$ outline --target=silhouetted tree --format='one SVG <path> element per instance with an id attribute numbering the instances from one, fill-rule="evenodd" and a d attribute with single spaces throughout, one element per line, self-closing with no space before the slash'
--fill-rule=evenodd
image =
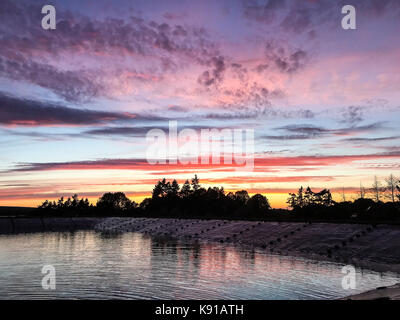
<path id="1" fill-rule="evenodd" d="M 40 210 L 49 213 L 51 212 L 61 214 L 78 215 L 88 213 L 89 209 L 92 209 L 92 205 L 90 205 L 88 199 L 79 199 L 78 195 L 74 194 L 72 198 L 68 198 L 67 201 L 64 201 L 64 197 L 62 197 L 56 201 L 50 201 L 46 200 L 37 208 Z"/>
<path id="2" fill-rule="evenodd" d="M 58 208 L 63 208 L 64 206 L 64 197 L 62 197 L 58 200 L 57 205 Z"/>
<path id="3" fill-rule="evenodd" d="M 152 198 L 155 199 L 156 199 L 163 196 L 163 189 L 160 181 L 158 181 L 158 182 L 153 189 L 152 194 Z"/>
<path id="4" fill-rule="evenodd" d="M 398 181 L 396 187 L 398 194 L 396 196 L 399 202 L 400 200 L 400 181 Z"/>
<path id="5" fill-rule="evenodd" d="M 115 192 L 117 193 L 105 193 L 97 202 L 97 207 L 102 210 L 106 210 L 123 211 L 135 208 L 137 205 L 136 203 L 128 199 L 124 193 L 120 192 Z"/>
<path id="6" fill-rule="evenodd" d="M 72 197 L 71 206 L 75 208 L 77 207 L 79 202 L 78 195 L 76 194 L 75 193 Z"/>
<path id="7" fill-rule="evenodd" d="M 298 190 L 297 194 L 291 193 L 289 193 L 289 197 L 287 201 L 287 202 L 291 208 L 295 209 L 296 208 L 300 208 L 304 207 L 305 204 L 303 191 L 303 187 L 301 186 Z"/>
<path id="8" fill-rule="evenodd" d="M 152 199 L 150 198 L 145 198 L 140 204 L 140 209 L 144 211 L 150 208 L 151 203 Z"/>
<path id="9" fill-rule="evenodd" d="M 380 200 L 380 193 L 385 189 L 383 189 L 381 184 L 378 179 L 377 176 L 374 176 L 374 182 L 370 190 L 372 192 L 373 198 L 376 201 L 374 202 L 379 202 Z"/>
<path id="10" fill-rule="evenodd" d="M 45 200 L 38 208 L 38 214 L 65 215 L 117 215 L 121 213 L 128 215 L 146 214 L 150 216 L 165 217 L 193 217 L 218 218 L 261 219 L 266 218 L 289 219 L 295 218 L 336 220 L 334 219 L 355 219 L 371 221 L 389 221 L 400 220 L 400 204 L 396 201 L 387 202 L 375 201 L 361 197 L 353 202 L 345 201 L 338 203 L 333 201 L 331 192 L 327 188 L 315 193 L 309 186 L 305 190 L 301 186 L 296 193 L 290 193 L 287 202 L 293 210 L 287 210 L 271 209 L 268 199 L 260 194 L 255 194 L 251 198 L 246 190 L 241 190 L 234 193 L 230 192 L 226 195 L 223 187 L 210 187 L 206 189 L 200 186 L 200 180 L 195 176 L 192 180 L 186 180 L 181 188 L 176 180 L 168 181 L 164 178 L 156 183 L 152 192 L 152 197 L 144 199 L 138 208 L 136 203 L 128 199 L 123 192 L 105 193 L 97 202 L 96 208 L 90 204 L 88 200 L 74 195 L 66 200 L 62 197 L 56 201 Z M 387 180 L 390 200 L 400 199 L 400 182 L 391 175 Z M 378 199 L 382 190 L 376 177 L 374 186 L 378 186 Z M 363 189 L 360 183 L 360 195 L 363 195 Z"/>
<path id="11" fill-rule="evenodd" d="M 264 196 L 260 194 L 254 194 L 247 202 L 247 204 L 250 210 L 254 210 L 258 212 L 261 211 L 265 211 L 271 209 L 270 205 L 267 198 Z"/>
<path id="12" fill-rule="evenodd" d="M 188 180 L 186 180 L 184 184 L 182 186 L 180 192 L 180 196 L 183 198 L 188 197 L 191 193 L 191 188 L 190 184 Z"/>
<path id="13" fill-rule="evenodd" d="M 330 206 L 334 204 L 331 193 L 328 189 L 324 189 L 319 192 L 313 192 L 311 188 L 307 187 L 305 192 L 303 192 L 303 187 L 300 187 L 297 194 L 289 193 L 289 197 L 287 202 L 291 208 L 296 209 L 305 207 L 313 205 Z"/>
<path id="14" fill-rule="evenodd" d="M 342 199 L 342 202 L 346 202 L 346 198 L 345 189 L 343 186 L 341 195 Z"/>
<path id="15" fill-rule="evenodd" d="M 210 187 L 206 189 L 200 186 L 200 182 L 196 174 L 190 183 L 187 179 L 180 189 L 179 185 L 175 179 L 170 183 L 164 179 L 158 182 L 153 189 L 153 195 L 141 209 L 156 213 L 160 216 L 170 215 L 174 216 L 183 214 L 186 216 L 231 217 L 262 217 L 270 207 L 269 203 L 266 197 L 258 194 L 250 198 L 246 190 L 238 191 L 234 194 L 231 192 L 226 195 L 223 187 Z M 168 190 L 165 196 L 165 189 Z"/>
<path id="16" fill-rule="evenodd" d="M 319 192 L 316 193 L 312 192 L 312 197 L 311 204 L 319 205 L 328 206 L 332 205 L 334 203 L 332 197 L 331 193 L 328 189 L 324 189 Z"/>
<path id="17" fill-rule="evenodd" d="M 179 183 L 178 185 L 177 180 L 174 179 L 170 185 L 169 186 L 169 190 L 168 188 L 167 194 L 174 197 L 177 197 L 180 189 Z"/>
<path id="18" fill-rule="evenodd" d="M 305 192 L 304 193 L 304 206 L 307 206 L 313 204 L 313 200 L 314 194 L 311 189 L 310 187 L 307 187 Z"/>
<path id="19" fill-rule="evenodd" d="M 385 179 L 386 183 L 386 190 L 387 190 L 389 194 L 385 196 L 388 198 L 393 202 L 395 202 L 396 198 L 396 188 L 398 181 L 399 180 L 392 175 L 394 174 L 391 174 Z"/>
<path id="20" fill-rule="evenodd" d="M 191 180 L 192 184 L 192 187 L 194 191 L 197 191 L 201 187 L 199 183 L 199 180 L 196 174 L 195 177 Z"/>
<path id="21" fill-rule="evenodd" d="M 360 181 L 359 197 L 360 198 L 362 199 L 365 198 L 365 193 L 366 193 L 365 189 Z"/>
<path id="22" fill-rule="evenodd" d="M 245 205 L 247 204 L 247 202 L 249 199 L 250 198 L 247 191 L 246 190 L 243 190 L 235 192 L 235 198 L 240 204 Z"/>

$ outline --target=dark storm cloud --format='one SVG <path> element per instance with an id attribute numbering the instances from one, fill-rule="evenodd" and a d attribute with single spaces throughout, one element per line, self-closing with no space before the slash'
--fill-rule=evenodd
<path id="1" fill-rule="evenodd" d="M 331 131 L 320 127 L 308 125 L 289 125 L 281 127 L 275 128 L 274 127 L 274 131 L 285 131 L 290 134 L 272 135 L 265 135 L 261 136 L 262 139 L 271 140 L 306 140 L 319 138 Z"/>
<path id="2" fill-rule="evenodd" d="M 297 135 L 284 135 L 276 136 L 268 135 L 264 135 L 260 137 L 261 139 L 270 140 L 278 140 L 282 141 L 289 140 L 306 140 L 316 138 L 316 136 L 303 134 L 299 134 Z"/>
<path id="3" fill-rule="evenodd" d="M 88 75 L 81 71 L 80 72 L 68 71 L 61 71 L 49 65 L 42 64 L 31 61 L 20 56 L 19 59 L 15 59 L 11 60 L 0 57 L 0 75 L 6 76 L 15 80 L 23 80 L 51 90 L 68 101 L 75 102 L 79 101 L 84 102 L 89 100 L 94 97 L 99 95 L 101 91 L 105 89 L 103 85 L 96 83 L 94 74 Z"/>
<path id="4" fill-rule="evenodd" d="M 290 140 L 311 139 L 315 139 L 323 137 L 332 136 L 345 136 L 368 132 L 373 132 L 383 128 L 383 124 L 381 122 L 362 126 L 354 126 L 337 129 L 328 129 L 323 127 L 319 127 L 311 125 L 289 125 L 281 127 L 275 128 L 275 130 L 287 132 L 290 134 L 285 134 L 274 136 L 263 136 L 262 138 L 268 139 L 279 140 Z M 346 141 L 350 141 L 353 139 L 346 139 Z M 354 141 L 360 139 L 354 138 Z"/>
<path id="5" fill-rule="evenodd" d="M 296 110 L 292 111 L 283 111 L 279 109 L 274 108 L 269 105 L 262 107 L 258 106 L 254 107 L 243 107 L 233 110 L 228 106 L 225 107 L 226 112 L 212 113 L 207 113 L 203 118 L 210 119 L 220 120 L 241 119 L 247 119 L 268 118 L 301 119 L 310 119 L 314 118 L 315 114 L 311 110 L 303 109 Z"/>
<path id="6" fill-rule="evenodd" d="M 245 112 L 248 113 L 260 113 L 264 114 L 267 112 L 271 112 L 271 99 L 281 98 L 285 97 L 285 93 L 279 89 L 275 89 L 271 90 L 257 82 L 250 82 L 247 78 L 243 78 L 242 86 L 239 88 L 228 88 L 222 91 L 223 95 L 228 98 L 228 102 L 224 101 L 220 101 L 220 105 L 223 109 L 228 110 L 228 113 L 238 111 L 241 113 Z"/>
<path id="7" fill-rule="evenodd" d="M 133 114 L 113 112 L 104 112 L 85 109 L 78 109 L 57 105 L 50 103 L 12 97 L 0 93 L 0 125 L 20 125 L 35 126 L 58 125 L 89 125 L 102 123 L 110 121 L 136 119 L 137 116 Z"/>
<path id="8" fill-rule="evenodd" d="M 265 47 L 266 58 L 274 64 L 278 69 L 280 71 L 284 73 L 293 73 L 297 71 L 306 64 L 307 54 L 304 50 L 297 49 L 290 51 L 279 45 L 274 41 L 268 41 Z"/>
<path id="9" fill-rule="evenodd" d="M 265 106 L 257 106 L 251 107 L 241 106 L 236 109 L 232 109 L 230 105 L 224 107 L 225 112 L 220 112 L 208 113 L 202 117 L 209 119 L 224 120 L 235 119 L 256 119 L 261 117 L 270 118 L 298 119 L 312 119 L 316 116 L 313 111 L 306 109 L 301 109 L 288 111 L 284 111 L 280 109 L 277 109 L 268 104 L 267 105 L 268 100 L 264 101 Z"/>
<path id="10" fill-rule="evenodd" d="M 331 130 L 320 127 L 318 127 L 310 125 L 289 125 L 285 126 L 276 128 L 276 130 L 284 130 L 289 132 L 293 132 L 306 134 L 313 135 L 318 135 L 329 132 Z"/>
<path id="11" fill-rule="evenodd" d="M 145 159 L 100 159 L 102 160 L 84 161 L 63 162 L 37 163 L 21 163 L 16 165 L 15 168 L 7 172 L 25 172 L 36 171 L 59 170 L 69 170 L 90 169 L 88 168 L 97 169 L 113 169 L 128 168 L 133 169 L 148 165 L 148 161 Z"/>
<path id="12" fill-rule="evenodd" d="M 257 73 L 261 73 L 266 70 L 268 69 L 269 65 L 267 64 L 259 64 L 255 69 L 255 70 Z"/>
<path id="13" fill-rule="evenodd" d="M 260 112 L 259 112 L 255 110 L 251 111 L 225 112 L 213 113 L 209 113 L 204 116 L 205 119 L 222 120 L 244 119 L 255 119 L 259 117 L 260 117 Z"/>
<path id="14" fill-rule="evenodd" d="M 57 11 L 58 17 L 57 29 L 51 32 L 44 32 L 37 22 L 41 20 L 40 11 L 41 7 L 36 5 L 25 6 L 9 0 L 3 0 L 0 5 L 0 17 L 4 18 L 1 28 L 9 35 L 1 39 L 1 44 L 7 44 L 12 49 L 18 49 L 28 54 L 36 50 L 44 50 L 56 55 L 67 50 L 85 50 L 96 53 L 111 53 L 116 49 L 120 55 L 133 54 L 145 55 L 154 54 L 161 58 L 162 53 L 171 52 L 205 63 L 219 52 L 214 43 L 208 40 L 205 30 L 201 28 L 191 27 L 161 23 L 132 16 L 127 21 L 117 19 L 95 20 L 74 12 L 73 16 L 70 12 Z M 16 24 L 24 31 L 19 37 L 17 33 L 10 35 Z M 157 53 L 156 48 L 160 49 Z"/>
<path id="15" fill-rule="evenodd" d="M 232 69 L 235 74 L 235 76 L 239 79 L 241 83 L 248 83 L 249 77 L 247 68 L 243 67 L 241 64 L 237 63 L 232 63 L 231 66 Z"/>
<path id="16" fill-rule="evenodd" d="M 169 111 L 178 112 L 188 112 L 189 110 L 189 108 L 177 105 L 171 105 L 173 106 L 169 106 L 168 109 Z"/>
<path id="17" fill-rule="evenodd" d="M 202 85 L 207 87 L 212 85 L 216 85 L 222 82 L 223 80 L 223 74 L 226 69 L 225 60 L 224 62 L 224 57 L 220 56 L 216 57 L 213 57 L 209 63 L 213 69 L 205 71 L 200 75 L 198 79 L 198 83 Z"/>
<path id="18" fill-rule="evenodd" d="M 101 136 L 128 136 L 141 137 L 146 135 L 150 130 L 155 129 L 159 129 L 168 132 L 169 128 L 168 123 L 165 125 L 150 126 L 132 127 L 124 126 L 126 127 L 104 127 L 90 130 L 83 132 L 84 135 Z M 214 129 L 219 127 L 214 126 L 212 127 L 208 126 L 194 125 L 189 125 L 185 126 L 178 126 L 177 130 L 191 129 L 197 131 L 204 129 Z M 218 129 L 230 128 L 230 127 L 225 125 Z"/>
<path id="19" fill-rule="evenodd" d="M 360 143 L 371 142 L 377 142 L 392 141 L 400 139 L 400 136 L 391 136 L 389 137 L 385 137 L 367 138 L 350 138 L 344 139 L 341 141 L 350 142 Z"/>
<path id="20" fill-rule="evenodd" d="M 330 130 L 336 135 L 349 135 L 361 133 L 372 132 L 382 129 L 384 127 L 382 122 L 377 122 L 368 125 L 358 126 L 353 126 L 345 128 L 333 130 Z"/>
<path id="21" fill-rule="evenodd" d="M 342 113 L 342 118 L 344 122 L 347 122 L 351 124 L 357 123 L 362 121 L 364 118 L 365 107 L 359 106 L 348 106 Z"/>
<path id="22" fill-rule="evenodd" d="M 270 99 L 284 96 L 281 90 L 272 90 L 253 83 L 249 83 L 249 71 L 233 58 L 221 52 L 218 41 L 214 41 L 203 27 L 179 25 L 177 20 L 170 14 L 159 22 L 131 15 L 128 19 L 107 18 L 100 20 L 79 14 L 61 10 L 57 11 L 57 29 L 50 32 L 43 32 L 39 22 L 42 18 L 40 5 L 36 4 L 25 5 L 11 0 L 2 0 L 0 4 L 0 31 L 3 35 L 0 39 L 0 76 L 31 83 L 50 90 L 68 102 L 86 102 L 99 97 L 113 98 L 113 85 L 117 91 L 121 80 L 121 87 L 128 82 L 161 80 L 165 72 L 173 73 L 184 69 L 193 64 L 204 67 L 203 71 L 195 78 L 201 89 L 207 91 L 220 88 L 224 83 L 225 77 L 232 76 L 239 79 L 243 89 L 237 90 L 227 88 L 227 94 L 231 96 L 232 106 L 250 105 L 266 106 L 271 104 Z M 274 68 L 284 73 L 295 73 L 307 62 L 309 55 L 304 49 L 285 47 L 280 40 L 266 43 L 264 60 L 252 72 L 260 73 L 270 68 Z M 92 64 L 90 67 L 66 66 L 60 69 L 59 62 L 78 52 L 84 57 L 88 56 L 89 61 L 95 62 L 99 59 L 116 59 L 134 57 L 151 58 L 151 67 L 145 64 L 131 70 L 125 70 L 128 78 L 120 78 L 124 72 L 115 68 L 111 71 Z M 271 10 L 279 10 L 287 5 L 283 1 L 268 1 L 263 11 L 266 15 Z M 249 8 L 248 16 L 252 16 L 258 10 L 255 2 L 250 5 L 255 11 Z"/>
<path id="23" fill-rule="evenodd" d="M 84 134 L 91 135 L 114 136 L 142 136 L 146 134 L 149 130 L 154 129 L 154 127 L 109 127 L 105 128 L 102 128 L 85 131 Z"/>
<path id="24" fill-rule="evenodd" d="M 224 58 L 219 55 L 219 51 L 216 44 L 208 39 L 206 31 L 202 28 L 161 23 L 132 16 L 127 20 L 113 19 L 97 20 L 75 13 L 57 10 L 57 29 L 50 32 L 43 32 L 40 23 L 42 17 L 40 5 L 36 4 L 25 5 L 11 0 L 1 0 L 0 5 L 0 35 L 0 76 L 26 81 L 51 90 L 68 101 L 86 101 L 98 96 L 106 96 L 107 90 L 107 75 L 97 70 L 59 70 L 51 62 L 60 61 L 66 55 L 78 52 L 82 54 L 104 56 L 137 56 L 150 57 L 156 61 L 152 66 L 151 72 L 158 74 L 166 70 L 173 71 L 180 70 L 187 61 L 201 65 L 214 67 L 209 71 L 210 79 L 205 81 L 221 81 L 224 68 Z M 138 72 L 146 72 L 149 70 L 142 70 Z"/>

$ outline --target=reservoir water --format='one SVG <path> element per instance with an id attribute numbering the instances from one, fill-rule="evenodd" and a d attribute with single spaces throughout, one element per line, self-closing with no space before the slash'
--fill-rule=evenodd
<path id="1" fill-rule="evenodd" d="M 113 235 L 106 235 L 90 231 L 81 231 L 72 233 L 56 232 L 9 235 L 0 235 L 0 299 L 334 299 L 361 292 L 381 286 L 390 285 L 400 282 L 400 275 L 392 273 L 381 273 L 365 270 L 356 269 L 356 289 L 344 290 L 342 286 L 342 280 L 345 275 L 342 271 L 343 264 L 320 262 L 286 256 L 271 255 L 262 250 L 251 250 L 232 245 L 202 242 L 194 242 L 155 238 L 137 233 L 128 233 Z M 43 290 L 42 285 L 42 267 L 51 264 L 55 269 L 56 290 Z"/>

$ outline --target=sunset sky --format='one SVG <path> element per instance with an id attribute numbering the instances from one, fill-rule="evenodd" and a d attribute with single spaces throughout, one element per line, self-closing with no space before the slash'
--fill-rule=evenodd
<path id="1" fill-rule="evenodd" d="M 343 188 L 351 199 L 361 184 L 370 188 L 375 174 L 382 182 L 389 173 L 400 176 L 400 1 L 396 0 L 264 0 L 172 1 L 92 0 L 45 1 L 0 0 L 0 206 L 36 206 L 44 200 L 77 194 L 94 200 L 106 191 L 122 191 L 137 202 L 149 195 L 155 182 L 162 178 L 176 178 L 181 182 L 197 173 L 203 186 L 221 185 L 228 191 L 245 189 L 252 193 L 265 193 L 273 207 L 286 207 L 287 194 L 302 185 L 317 189 L 330 188 L 338 200 Z M 146 133 L 153 128 L 168 130 L 169 120 L 177 121 L 179 128 L 253 129 L 255 136 L 255 170 L 239 171 L 230 165 L 211 165 L 186 166 L 181 164 L 151 165 L 146 159 Z M 53 4 L 57 11 L 57 30 L 44 30 L 41 26 L 41 7 L 47 4 Z M 344 30 L 341 26 L 341 7 L 353 3 L 357 13 L 357 30 Z"/>

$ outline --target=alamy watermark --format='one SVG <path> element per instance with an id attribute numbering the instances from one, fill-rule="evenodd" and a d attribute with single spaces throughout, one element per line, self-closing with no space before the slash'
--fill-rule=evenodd
<path id="1" fill-rule="evenodd" d="M 46 290 L 55 290 L 56 288 L 56 271 L 54 266 L 52 265 L 44 265 L 41 272 L 45 275 L 44 276 L 42 279 L 41 284 L 43 289 Z"/>
<path id="2" fill-rule="evenodd" d="M 206 165 L 210 164 L 215 165 L 230 165 L 239 171 L 243 170 L 250 171 L 254 169 L 254 129 L 230 129 L 204 128 L 197 131 L 190 128 L 184 128 L 178 132 L 178 125 L 177 121 L 169 121 L 168 133 L 161 129 L 152 129 L 147 133 L 146 138 L 148 145 L 146 156 L 148 163 L 153 165 L 157 164 Z"/>
<path id="3" fill-rule="evenodd" d="M 343 6 L 341 11 L 345 16 L 342 18 L 341 25 L 344 30 L 355 30 L 356 28 L 356 10 L 354 6 L 350 5 L 347 5 Z"/>
<path id="4" fill-rule="evenodd" d="M 42 7 L 42 14 L 45 14 L 45 16 L 43 17 L 41 22 L 42 26 L 43 29 L 47 30 L 52 29 L 50 30 L 55 30 L 56 28 L 56 10 L 54 6 L 52 5 L 46 5 Z"/>
<path id="5" fill-rule="evenodd" d="M 346 290 L 352 289 L 356 289 L 356 270 L 354 266 L 350 265 L 346 265 L 345 267 L 344 265 L 341 272 L 346 275 L 344 276 L 343 276 L 341 284 L 343 289 Z"/>

